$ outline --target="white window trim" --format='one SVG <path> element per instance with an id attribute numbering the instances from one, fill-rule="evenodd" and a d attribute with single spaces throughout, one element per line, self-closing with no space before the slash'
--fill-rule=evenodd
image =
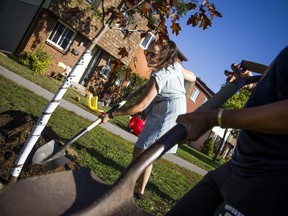
<path id="1" fill-rule="evenodd" d="M 207 99 L 209 98 L 205 97 L 202 103 L 203 104 L 207 102 L 209 100 Z"/>
<path id="2" fill-rule="evenodd" d="M 108 77 L 111 71 L 112 67 L 111 68 L 112 63 L 110 62 L 112 62 L 112 58 L 110 57 L 109 56 L 108 60 L 104 66 L 103 64 L 103 66 L 99 73 L 106 78 Z M 103 70 L 108 70 L 108 73 L 103 73 Z"/>
<path id="3" fill-rule="evenodd" d="M 191 94 L 190 98 L 193 102 L 197 102 L 196 101 L 200 93 L 200 89 L 199 91 L 196 87 L 193 91 L 192 96 Z"/>
<path id="4" fill-rule="evenodd" d="M 49 35 L 48 34 L 47 42 L 51 44 L 59 49 L 64 51 L 67 52 L 67 51 L 70 47 L 76 35 L 76 31 L 75 31 L 67 25 L 60 20 L 57 20 L 57 21 L 54 26 Z M 64 49 L 56 43 L 49 39 L 49 38 L 51 35 L 54 29 L 57 24 L 58 23 L 60 23 L 61 24 L 74 33 L 71 39 L 70 40 L 68 45 L 67 45 L 66 49 Z"/>

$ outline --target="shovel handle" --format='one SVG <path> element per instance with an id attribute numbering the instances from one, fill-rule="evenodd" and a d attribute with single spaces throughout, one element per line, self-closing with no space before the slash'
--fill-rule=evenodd
<path id="1" fill-rule="evenodd" d="M 206 110 L 217 109 L 223 104 L 231 97 L 242 87 L 248 84 L 255 83 L 259 81 L 262 76 L 261 75 L 257 75 L 257 76 L 246 77 L 242 77 L 228 84 L 221 88 L 222 89 L 205 103 L 196 110 Z"/>
<path id="2" fill-rule="evenodd" d="M 267 65 L 262 64 L 246 60 L 244 60 L 241 62 L 241 66 L 246 69 L 250 71 L 260 73 L 260 74 L 264 74 L 268 67 Z"/>
<path id="3" fill-rule="evenodd" d="M 95 121 L 87 127 L 83 129 L 78 133 L 71 139 L 66 143 L 65 142 L 64 148 L 67 149 L 67 147 L 73 143 L 78 139 L 88 132 L 101 123 L 101 118 L 97 118 L 96 121 Z M 123 101 L 119 103 L 114 106 L 108 111 L 107 112 L 107 113 L 112 112 L 113 112 L 118 109 L 122 107 L 126 102 L 127 101 Z"/>
<path id="4" fill-rule="evenodd" d="M 86 126 L 87 133 L 89 131 L 101 123 L 101 118 L 98 118 L 97 120 L 92 123 L 92 124 L 87 127 Z"/>
<path id="5" fill-rule="evenodd" d="M 83 132 L 81 133 L 85 132 L 85 133 L 89 131 L 101 123 L 102 119 L 101 121 L 101 118 L 99 118 L 90 125 L 81 131 L 80 133 Z M 107 113 L 110 113 L 115 111 L 123 106 L 126 102 L 127 101 L 121 101 L 121 102 L 112 107 L 109 111 L 105 112 Z M 82 135 L 84 135 L 83 133 Z"/>
<path id="6" fill-rule="evenodd" d="M 102 120 L 101 118 L 97 118 L 94 122 L 85 128 L 83 129 L 75 135 L 68 141 L 66 142 L 60 150 L 48 158 L 43 164 L 46 165 L 47 169 L 49 166 L 48 167 L 49 163 L 52 167 L 53 161 L 59 160 L 56 162 L 55 163 L 55 167 L 58 163 L 58 162 L 60 159 L 59 155 L 61 155 L 62 156 L 70 145 L 83 136 L 88 132 L 94 128 L 102 122 Z M 134 96 L 142 90 L 145 86 L 146 85 L 142 86 L 137 90 L 124 99 L 127 99 L 118 103 L 110 109 L 107 113 L 110 113 L 115 111 L 122 107 L 128 100 L 129 99 Z"/>

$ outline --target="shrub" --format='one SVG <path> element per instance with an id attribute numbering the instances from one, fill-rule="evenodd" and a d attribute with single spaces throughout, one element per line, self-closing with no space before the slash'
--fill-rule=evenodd
<path id="1" fill-rule="evenodd" d="M 211 137 L 209 138 L 205 141 L 203 145 L 202 152 L 203 153 L 209 156 L 210 157 L 214 156 L 213 155 L 214 143 L 212 138 Z"/>
<path id="2" fill-rule="evenodd" d="M 41 49 L 37 49 L 39 50 L 33 51 L 25 52 L 18 57 L 20 58 L 17 59 L 19 63 L 26 66 L 37 73 L 42 74 L 44 74 L 52 60 L 52 56 Z"/>

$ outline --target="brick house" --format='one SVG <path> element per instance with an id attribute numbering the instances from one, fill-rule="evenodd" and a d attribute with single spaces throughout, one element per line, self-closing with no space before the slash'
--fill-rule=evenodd
<path id="1" fill-rule="evenodd" d="M 213 97 L 215 93 L 208 87 L 206 85 L 201 79 L 197 77 L 195 84 L 190 84 L 190 86 L 187 86 L 186 90 L 187 92 L 186 94 L 187 112 L 192 112 L 194 111 L 212 97 Z M 190 142 L 189 145 L 190 146 L 198 150 L 201 150 L 203 146 L 203 143 L 210 137 L 211 133 L 212 130 L 211 130 L 207 132 L 196 141 Z"/>
<path id="2" fill-rule="evenodd" d="M 14 13 L 16 8 L 23 11 L 23 17 L 20 13 L 18 19 L 11 20 L 12 22 L 7 25 L 0 23 L 12 35 L 16 35 L 17 31 L 14 27 L 21 24 L 23 20 L 27 23 L 27 29 L 17 33 L 24 35 L 14 40 L 7 36 L 5 36 L 0 44 L 0 50 L 14 55 L 22 52 L 41 49 L 53 56 L 53 61 L 47 70 L 46 75 L 53 76 L 60 74 L 65 75 L 75 64 L 87 46 L 91 43 L 102 27 L 101 17 L 99 11 L 101 1 L 97 0 L 85 0 L 80 5 L 77 0 L 13 0 L 5 2 L 5 7 L 6 15 Z M 112 91 L 104 86 L 113 83 L 115 92 L 121 92 L 122 84 L 114 85 L 117 80 L 117 75 L 113 70 L 114 64 L 116 59 L 120 59 L 120 64 L 125 65 L 129 65 L 136 49 L 141 41 L 140 32 L 135 32 L 127 38 L 127 33 L 114 28 L 117 25 L 113 24 L 101 38 L 92 52 L 93 57 L 88 67 L 83 76 L 79 75 L 79 83 L 83 85 L 89 90 L 93 90 L 92 86 L 102 86 L 102 89 L 98 87 L 96 94 L 103 94 L 103 90 Z M 129 24 L 128 29 L 134 29 L 147 30 L 146 20 L 135 14 L 133 23 Z M 117 7 L 121 1 L 119 0 L 112 0 L 110 1 L 104 1 L 104 9 L 112 6 Z M 128 57 L 121 58 L 119 54 L 119 47 L 124 47 L 128 52 Z M 34 14 L 25 20 L 25 13 Z M 13 40 L 13 47 L 5 45 Z M 111 76 L 114 80 L 109 81 Z"/>
<path id="3" fill-rule="evenodd" d="M 43 11 L 37 22 L 42 24 L 36 25 L 24 49 L 26 51 L 42 46 L 43 50 L 53 55 L 53 62 L 47 70 L 47 75 L 64 74 L 70 70 L 75 64 L 87 46 L 95 37 L 102 27 L 101 19 L 96 14 L 100 1 L 83 1 L 82 5 L 73 0 L 53 0 L 47 10 Z M 92 52 L 93 57 L 83 75 L 79 77 L 78 81 L 94 94 L 102 97 L 105 91 L 113 95 L 113 92 L 121 92 L 122 83 L 117 84 L 117 75 L 113 69 L 115 60 L 120 58 L 118 47 L 125 47 L 129 53 L 128 56 L 120 59 L 122 65 L 129 65 L 133 55 L 141 40 L 139 31 L 134 33 L 128 38 L 126 34 L 121 31 L 110 28 L 101 38 Z M 135 23 L 129 27 L 133 29 L 137 24 L 137 29 L 146 30 L 148 29 L 144 20 L 140 17 L 134 17 Z M 119 5 L 120 0 L 104 1 L 104 7 L 106 8 Z M 91 3 L 92 2 L 93 10 L 91 10 Z M 107 88 L 108 84 L 111 87 Z M 115 99 L 118 97 L 115 94 Z"/>
<path id="4" fill-rule="evenodd" d="M 190 85 L 190 86 L 187 90 L 187 112 L 192 112 L 199 107 L 209 99 L 214 96 L 215 93 L 207 86 L 206 85 L 201 79 L 197 77 L 195 84 L 196 85 Z"/>
<path id="5" fill-rule="evenodd" d="M 12 9 L 20 7 L 25 15 L 32 7 L 35 12 L 34 16 L 30 18 L 30 25 L 27 30 L 24 38 L 16 48 L 11 50 L 12 53 L 19 53 L 23 51 L 27 51 L 36 50 L 40 48 L 53 56 L 53 62 L 49 67 L 46 74 L 52 76 L 57 74 L 61 74 L 65 75 L 75 64 L 87 46 L 93 39 L 100 30 L 102 26 L 98 15 L 93 15 L 99 6 L 101 1 L 93 0 L 87 0 L 80 4 L 75 0 L 14 0 L 12 1 L 7 1 L 5 5 L 9 5 L 4 10 L 8 11 L 6 15 L 12 14 Z M 92 53 L 93 57 L 87 69 L 79 79 L 79 83 L 88 89 L 93 91 L 93 86 L 100 86 L 108 82 L 107 77 L 112 75 L 113 63 L 115 59 L 119 59 L 119 44 L 125 47 L 129 52 L 129 56 L 121 59 L 121 63 L 130 67 L 133 72 L 144 78 L 149 78 L 150 74 L 150 70 L 147 65 L 142 49 L 138 46 L 141 40 L 139 32 L 134 32 L 128 40 L 125 34 L 118 30 L 112 29 L 108 30 L 100 40 Z M 132 30 L 137 24 L 137 29 L 146 30 L 148 29 L 146 21 L 140 17 L 134 17 L 135 23 L 130 26 Z M 104 7 L 107 8 L 112 5 L 117 6 L 121 0 L 104 1 Z M 197 103 L 191 103 L 188 99 L 188 111 L 192 111 L 199 105 L 198 98 Z M 187 59 L 179 50 L 179 57 L 180 61 L 187 61 Z M 0 45 L 6 49 L 4 44 L 8 43 L 8 38 L 3 38 L 3 44 Z M 204 88 L 200 88 L 199 98 L 202 97 L 202 92 Z M 117 75 L 112 82 L 117 82 Z M 24 15 L 21 19 L 16 21 L 20 22 L 24 19 Z M 98 91 L 93 93 L 99 94 L 99 87 Z M 13 35 L 17 33 L 12 31 Z M 9 26 L 13 26 L 12 22 Z M 187 95 L 187 98 L 191 96 Z"/>

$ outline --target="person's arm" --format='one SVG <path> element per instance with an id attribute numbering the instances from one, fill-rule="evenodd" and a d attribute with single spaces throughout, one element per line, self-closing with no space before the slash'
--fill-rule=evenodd
<path id="1" fill-rule="evenodd" d="M 288 106 L 288 99 L 281 101 L 261 106 L 246 108 L 239 110 L 224 110 L 220 119 L 221 126 L 218 122 L 219 114 L 219 110 L 197 111 L 197 110 L 191 113 L 183 114 L 178 117 L 177 122 L 186 125 L 188 134 L 185 140 L 196 140 L 208 130 L 215 126 L 220 126 L 227 128 L 235 128 L 248 130 L 265 133 L 272 134 L 288 134 L 288 116 L 287 112 Z"/>
<path id="2" fill-rule="evenodd" d="M 154 77 L 153 76 L 147 84 L 141 95 L 135 104 L 132 105 L 121 109 L 112 113 L 112 116 L 116 116 L 129 115 L 135 114 L 143 111 L 152 101 L 156 96 L 158 91 L 157 90 L 157 85 L 156 81 Z M 100 117 L 102 118 L 102 122 L 106 122 L 110 119 L 108 115 L 106 114 L 102 114 Z"/>
<path id="3" fill-rule="evenodd" d="M 182 70 L 185 81 L 186 80 L 190 82 L 194 82 L 196 81 L 196 77 L 193 72 L 187 69 L 182 66 Z"/>

